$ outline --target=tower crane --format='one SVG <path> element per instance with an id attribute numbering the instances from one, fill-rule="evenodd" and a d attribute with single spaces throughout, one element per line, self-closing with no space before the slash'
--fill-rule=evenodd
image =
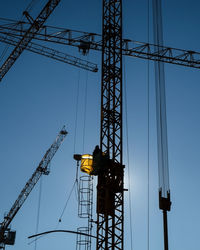
<path id="1" fill-rule="evenodd" d="M 107 165 L 105 171 L 103 171 L 98 175 L 97 194 L 97 249 L 123 249 L 124 245 L 124 167 L 122 153 L 123 155 L 122 128 L 122 0 L 111 1 L 107 0 L 103 0 L 103 16 L 102 39 L 102 62 L 101 91 L 101 121 L 100 144 L 101 151 L 108 155 L 111 160 L 110 164 Z"/>
<path id="2" fill-rule="evenodd" d="M 103 166 L 103 171 L 98 172 L 97 197 L 97 239 L 96 250 L 124 249 L 124 170 L 123 159 L 122 108 L 123 104 L 122 83 L 122 57 L 123 55 L 185 66 L 195 68 L 200 68 L 200 53 L 189 50 L 185 50 L 167 47 L 162 45 L 139 42 L 128 39 L 123 39 L 122 34 L 122 0 L 102 0 L 103 4 L 103 19 L 102 36 L 94 33 L 82 32 L 48 26 L 41 25 L 38 31 L 27 29 L 27 22 L 18 23 L 14 28 L 10 25 L 0 25 L 0 33 L 17 37 L 25 37 L 27 33 L 34 39 L 60 44 L 74 46 L 78 48 L 85 54 L 91 49 L 101 51 L 102 55 L 101 96 L 101 120 L 100 147 L 98 151 L 109 159 Z M 0 69 L 0 80 L 5 75 L 3 70 Z"/>
<path id="3" fill-rule="evenodd" d="M 15 216 L 21 207 L 40 178 L 42 174 L 47 175 L 49 174 L 49 170 L 48 168 L 49 164 L 66 136 L 68 132 L 64 129 L 66 128 L 64 126 L 56 138 L 56 139 L 47 151 L 36 169 L 20 193 L 17 199 L 14 203 L 7 215 L 5 216 L 3 221 L 0 225 L 0 249 L 3 248 L 4 250 L 5 245 L 14 245 L 16 232 L 9 229 L 9 226 Z"/>

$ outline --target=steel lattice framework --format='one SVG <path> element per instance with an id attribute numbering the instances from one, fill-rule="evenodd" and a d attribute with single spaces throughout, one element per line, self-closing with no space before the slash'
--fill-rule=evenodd
<path id="1" fill-rule="evenodd" d="M 30 51 L 34 53 L 42 55 L 64 63 L 72 65 L 76 67 L 80 68 L 94 72 L 97 72 L 98 70 L 97 64 L 90 62 L 86 60 L 81 59 L 63 52 L 41 45 L 37 44 L 33 42 L 28 42 L 30 43 L 26 46 L 26 50 Z M 0 34 L 0 42 L 2 42 L 10 45 L 17 46 L 18 42 L 19 42 L 19 38 L 12 35 L 8 35 Z M 1 74 L 0 77 L 1 79 Z"/>
<path id="2" fill-rule="evenodd" d="M 5 244 L 4 243 L 5 239 L 5 235 L 4 234 L 8 229 L 8 227 L 19 210 L 25 201 L 40 178 L 42 174 L 49 174 L 49 171 L 48 166 L 50 162 L 59 148 L 61 144 L 66 136 L 68 132 L 64 129 L 66 128 L 64 126 L 63 128 L 59 133 L 56 139 L 49 149 L 46 152 L 43 158 L 34 172 L 31 177 L 27 182 L 26 184 L 20 193 L 17 199 L 6 216 L 5 216 L 3 221 L 0 225 L 0 244 Z M 1 245 L 0 246 L 1 249 Z"/>
<path id="3" fill-rule="evenodd" d="M 105 171 L 99 174 L 98 178 L 97 195 L 97 249 L 123 249 L 123 209 L 123 201 L 124 197 L 123 192 L 123 176 L 122 153 L 122 5 L 121 0 L 103 0 L 103 28 L 102 65 L 101 100 L 101 126 L 100 145 L 102 152 L 109 155 L 111 161 L 106 167 Z"/>
<path id="4" fill-rule="evenodd" d="M 123 55 L 144 59 L 179 65 L 189 67 L 200 69 L 200 53 L 195 51 L 175 48 L 153 44 L 145 42 L 136 41 L 128 39 L 122 39 L 122 51 Z M 67 45 L 77 47 L 80 49 L 102 51 L 103 42 L 102 41 L 102 36 L 98 34 L 79 31 L 44 25 L 46 26 L 42 26 L 39 32 L 34 34 L 33 40 L 45 41 L 52 43 Z M 14 20 L 0 18 L 0 33 L 9 36 L 22 38 L 27 31 L 30 23 L 24 22 L 18 22 Z"/>

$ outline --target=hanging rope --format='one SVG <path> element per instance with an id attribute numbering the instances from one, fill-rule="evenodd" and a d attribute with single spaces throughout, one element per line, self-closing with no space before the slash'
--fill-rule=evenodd
<path id="1" fill-rule="evenodd" d="M 59 224 L 62 220 L 62 218 L 64 214 L 70 199 L 74 189 L 76 185 L 76 180 L 75 180 L 71 190 L 70 191 L 70 192 L 68 196 L 65 204 L 61 214 L 59 218 L 58 222 L 55 228 L 55 230 L 58 228 Z M 29 245 L 33 243 L 35 243 L 35 250 L 36 250 L 36 241 L 42 237 L 44 236 L 42 235 L 38 237 L 32 241 L 27 244 Z M 38 227 L 39 223 L 37 223 L 36 231 L 38 232 Z M 41 198 L 41 195 L 40 196 Z"/>
<path id="2" fill-rule="evenodd" d="M 69 201 L 71 197 L 71 196 L 76 184 L 76 179 L 75 181 L 70 192 L 65 204 L 61 214 L 59 218 L 59 219 L 58 223 L 56 227 L 57 229 L 58 225 L 62 220 L 62 218 L 67 207 Z"/>
<path id="3" fill-rule="evenodd" d="M 127 107 L 127 89 L 126 78 L 126 74 L 125 57 L 124 59 L 124 87 L 125 111 L 125 120 L 126 126 L 125 124 L 126 131 L 126 135 L 127 153 L 127 159 L 128 177 L 128 186 L 129 194 L 128 198 L 129 202 L 129 207 L 130 225 L 130 236 L 131 246 L 131 250 L 133 250 L 133 234 L 132 217 L 132 209 L 131 192 L 131 183 L 130 172 L 129 155 L 129 142 L 128 137 L 129 139 L 128 128 L 128 117 L 127 112 L 128 114 Z"/>
<path id="4" fill-rule="evenodd" d="M 80 84 L 80 69 L 79 67 L 78 76 L 77 92 L 76 101 L 76 109 L 75 114 L 76 112 L 75 119 L 75 126 L 74 141 L 74 155 L 76 152 L 76 142 L 77 132 L 78 116 L 78 112 L 79 100 Z M 75 196 L 78 202 L 79 202 L 79 191 L 78 182 L 79 184 L 78 179 L 78 168 L 79 166 L 77 161 L 76 175 L 76 179 L 75 181 L 76 183 Z"/>
<path id="5" fill-rule="evenodd" d="M 78 196 L 78 164 L 76 170 L 76 175 L 75 180 L 69 194 L 67 198 L 64 206 L 60 216 L 58 220 L 58 222 L 55 228 L 55 231 L 58 228 L 59 224 L 62 220 L 62 218 L 65 212 L 70 199 L 72 195 L 74 189 L 75 189 L 76 195 L 77 198 Z M 80 70 L 79 68 L 78 75 L 77 93 L 76 100 L 76 109 L 75 122 L 75 126 L 74 143 L 74 154 L 76 151 L 76 140 L 77 130 L 78 114 L 78 110 L 79 96 L 80 78 Z M 29 245 L 35 242 L 35 250 L 36 250 L 36 242 L 39 238 L 43 237 L 43 234 L 27 244 Z M 38 228 L 38 227 L 39 226 L 35 227 Z M 76 190 L 75 188 L 76 186 Z"/>
<path id="6" fill-rule="evenodd" d="M 79 185 L 78 178 L 79 164 L 77 164 L 76 173 L 76 180 L 75 178 L 76 183 L 75 196 L 78 203 L 79 205 L 79 188 L 78 183 Z"/>

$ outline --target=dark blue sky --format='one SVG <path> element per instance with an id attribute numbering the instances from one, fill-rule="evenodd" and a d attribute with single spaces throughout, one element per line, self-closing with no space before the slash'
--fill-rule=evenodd
<path id="1" fill-rule="evenodd" d="M 50 175 L 42 177 L 42 195 L 40 215 L 39 232 L 55 229 L 63 208 L 75 179 L 75 163 L 73 159 L 73 153 L 92 153 L 95 145 L 99 143 L 100 108 L 100 71 L 96 73 L 87 72 L 59 62 L 25 51 L 16 62 L 0 84 L 0 115 L 1 119 L 0 128 L 0 161 L 1 171 L 0 194 L 1 199 L 0 216 L 3 220 L 4 213 L 8 212 L 24 185 L 31 175 L 61 128 L 65 123 L 69 134 L 52 161 Z M 199 214 L 200 138 L 199 130 L 200 126 L 199 110 L 200 104 L 200 85 L 199 81 L 200 73 L 197 69 L 192 69 L 174 65 L 165 65 L 168 128 L 170 184 L 172 203 L 172 209 L 169 215 L 169 240 L 170 250 L 180 250 L 197 249 L 199 242 L 199 230 L 200 218 Z M 131 191 L 133 239 L 134 249 L 147 250 L 147 61 L 135 58 L 124 58 L 125 79 L 127 96 L 124 100 L 127 104 L 129 143 L 129 162 L 131 181 Z M 163 2 L 163 22 L 164 44 L 173 47 L 200 51 L 200 36 L 198 31 L 200 24 L 199 12 L 200 2 L 196 0 L 189 0 L 177 1 L 169 0 Z M 102 0 L 72 1 L 62 0 L 48 21 L 49 25 L 90 32 L 101 33 Z M 150 250 L 163 250 L 162 214 L 158 207 L 158 182 L 156 148 L 155 98 L 154 89 L 154 64 L 150 61 Z M 28 245 L 27 236 L 34 234 L 36 230 L 36 222 L 38 205 L 39 185 L 37 185 L 13 221 L 12 228 L 17 230 L 16 245 L 6 249 L 34 249 L 34 244 Z M 123 19 L 124 37 L 140 41 L 147 41 L 147 0 L 125 0 L 123 4 Z M 38 241 L 37 250 L 44 249 L 75 249 L 76 237 L 71 235 L 57 234 L 44 237 Z M 65 229 L 74 230 L 86 222 L 77 218 L 77 202 L 74 192 L 58 229 Z M 30 1 L 1 0 L 0 17 L 19 19 Z M 76 48 L 60 46 L 49 45 L 62 51 L 97 63 L 100 70 L 101 60 L 101 53 L 91 51 L 87 57 L 83 57 Z M 130 237 L 128 194 L 125 194 L 125 249 L 130 250 Z M 127 138 L 126 123 L 124 118 L 124 162 L 127 166 Z M 32 15 L 36 15 L 46 1 L 42 0 L 33 10 Z M 77 132 L 75 139 L 75 123 L 76 111 L 78 113 Z M 78 111 L 76 105 L 78 84 L 79 82 Z M 128 189 L 127 168 L 125 175 L 125 185 Z M 152 20 L 150 26 L 150 40 L 152 43 Z M 0 53 L 4 51 L 5 45 L 0 44 Z M 94 241 L 92 250 L 96 248 Z M 87 100 L 85 105 L 85 96 Z"/>

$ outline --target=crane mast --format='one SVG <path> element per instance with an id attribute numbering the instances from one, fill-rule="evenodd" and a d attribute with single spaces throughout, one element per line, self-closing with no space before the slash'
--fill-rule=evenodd
<path id="1" fill-rule="evenodd" d="M 9 244 L 9 241 L 7 237 L 9 237 L 9 232 L 7 236 L 6 234 L 9 230 L 8 231 L 8 227 L 15 216 L 25 201 L 36 184 L 40 178 L 42 174 L 48 175 L 49 173 L 48 165 L 57 151 L 64 139 L 67 134 L 67 132 L 64 126 L 63 128 L 59 133 L 56 139 L 49 149 L 46 152 L 43 158 L 34 172 L 31 177 L 27 182 L 26 184 L 20 193 L 17 199 L 6 216 L 5 216 L 3 221 L 0 225 L 0 247 L 1 249 L 1 245 Z"/>
<path id="2" fill-rule="evenodd" d="M 107 250 L 110 249 L 123 249 L 123 234 L 124 212 L 124 198 L 123 177 L 122 152 L 122 0 L 103 0 L 103 16 L 102 49 L 102 67 L 101 90 L 101 123 L 100 148 L 103 153 L 109 156 L 110 162 L 98 176 L 97 193 L 97 249 Z"/>
<path id="3" fill-rule="evenodd" d="M 27 46 L 34 36 L 40 29 L 49 16 L 53 11 L 59 3 L 62 0 L 49 0 L 36 19 L 32 21 L 30 28 L 28 29 L 22 38 L 18 43 L 7 59 L 1 67 L 0 70 L 0 82 L 4 76 L 9 70 L 17 59 L 21 54 Z M 24 14 L 28 17 L 29 17 L 27 12 Z"/>

